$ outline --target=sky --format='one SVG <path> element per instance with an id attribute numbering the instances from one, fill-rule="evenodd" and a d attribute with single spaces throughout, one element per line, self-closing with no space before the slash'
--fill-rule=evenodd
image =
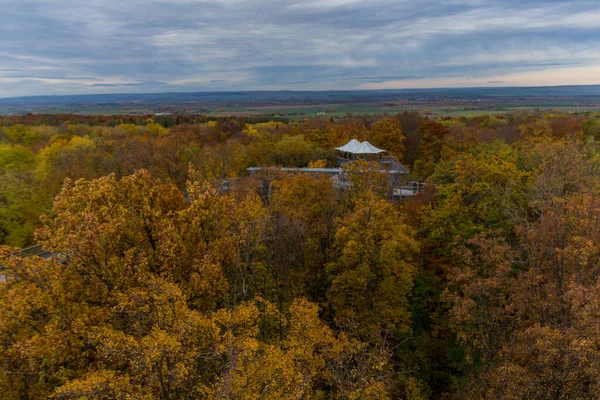
<path id="1" fill-rule="evenodd" d="M 204 0 L 0 0 L 0 97 L 39 95 L 101 93 L 137 93 L 185 91 L 379 89 L 496 86 L 540 86 L 600 84 L 600 6 L 597 0 L 375 0 Z"/>

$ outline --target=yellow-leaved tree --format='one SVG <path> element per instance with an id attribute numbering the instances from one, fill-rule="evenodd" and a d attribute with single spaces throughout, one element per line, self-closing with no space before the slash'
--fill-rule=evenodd
<path id="1" fill-rule="evenodd" d="M 339 220 L 340 227 L 336 234 L 335 241 L 339 255 L 326 267 L 332 284 L 327 294 L 338 325 L 356 329 L 364 337 L 369 338 L 405 332 L 409 327 L 410 315 L 408 307 L 408 296 L 411 290 L 415 265 L 414 261 L 418 246 L 411 228 L 404 224 L 391 204 L 377 197 L 370 191 L 357 200 L 352 211 Z"/>
<path id="2" fill-rule="evenodd" d="M 266 273 L 258 257 L 267 225 L 265 207 L 254 192 L 220 193 L 205 182 L 189 181 L 186 196 L 172 184 L 153 178 L 143 170 L 119 180 L 113 175 L 94 180 L 67 181 L 37 236 L 52 258 L 25 258 L 13 254 L 13 249 L 0 248 L 4 282 L 0 282 L 0 337 L 3 345 L 0 355 L 0 393 L 6 398 L 106 399 L 269 398 L 338 398 L 385 399 L 388 391 L 389 353 L 384 346 L 374 347 L 334 331 L 319 318 L 319 306 L 299 298 L 280 308 L 255 296 Z"/>
<path id="3" fill-rule="evenodd" d="M 401 161 L 403 158 L 405 147 L 404 143 L 406 138 L 402 133 L 400 123 L 397 118 L 383 118 L 372 124 L 369 128 L 369 134 L 370 138 L 374 144 L 386 150 L 395 156 Z"/>

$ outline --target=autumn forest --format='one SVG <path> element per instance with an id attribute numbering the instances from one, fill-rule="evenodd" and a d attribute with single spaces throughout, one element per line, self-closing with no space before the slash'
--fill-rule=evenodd
<path id="1" fill-rule="evenodd" d="M 600 397 L 600 113 L 527 112 L 432 119 L 409 111 L 392 115 L 309 118 L 302 121 L 272 120 L 257 117 L 28 115 L 0 117 L 0 396 L 5 399 L 584 399 Z M 344 167 L 350 185 L 341 190 L 327 175 L 288 174 L 276 167 L 322 167 L 336 165 L 336 148 L 353 139 L 366 140 L 396 156 L 411 172 L 410 180 L 425 183 L 419 196 L 391 202 L 384 173 L 374 164 L 364 160 Z M 40 244 L 46 257 L 28 257 L 18 250 Z M 248 167 L 264 167 L 251 177 Z"/>

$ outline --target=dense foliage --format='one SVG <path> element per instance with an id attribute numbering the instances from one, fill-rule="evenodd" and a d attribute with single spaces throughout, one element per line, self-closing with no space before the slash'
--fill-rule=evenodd
<path id="1" fill-rule="evenodd" d="M 600 120 L 597 114 L 547 114 L 464 117 L 433 121 L 408 112 L 392 116 L 308 120 L 303 122 L 184 119 L 49 117 L 28 116 L 2 119 L 0 127 L 0 259 L 4 268 L 0 291 L 0 393 L 2 398 L 111 399 L 392 399 L 464 398 L 589 399 L 600 398 L 600 146 Z M 430 183 L 419 197 L 392 204 L 383 195 L 381 174 L 365 162 L 347 168 L 352 186 L 340 192 L 327 176 L 288 175 L 268 169 L 249 179 L 245 169 L 253 165 L 322 166 L 335 162 L 333 149 L 351 138 L 366 139 L 398 156 L 413 172 L 413 178 Z M 15 256 L 15 249 L 39 242 L 53 257 L 46 259 Z"/>

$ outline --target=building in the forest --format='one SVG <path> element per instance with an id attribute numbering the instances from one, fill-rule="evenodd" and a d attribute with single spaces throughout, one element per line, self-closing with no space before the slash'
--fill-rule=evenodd
<path id="1" fill-rule="evenodd" d="M 390 196 L 394 198 L 410 197 L 415 196 L 423 186 L 410 182 L 410 172 L 395 156 L 388 154 L 386 150 L 377 148 L 367 141 L 361 142 L 355 139 L 351 139 L 347 144 L 334 149 L 338 151 L 337 158 L 337 166 L 333 168 L 289 168 L 287 167 L 279 168 L 280 171 L 290 174 L 311 174 L 315 176 L 325 174 L 329 174 L 335 182 L 337 186 L 342 188 L 347 185 L 347 181 L 343 167 L 345 165 L 360 160 L 364 160 L 378 163 L 380 167 L 380 171 L 388 175 L 390 186 Z M 247 169 L 251 176 L 261 171 L 261 167 L 252 167 Z"/>

